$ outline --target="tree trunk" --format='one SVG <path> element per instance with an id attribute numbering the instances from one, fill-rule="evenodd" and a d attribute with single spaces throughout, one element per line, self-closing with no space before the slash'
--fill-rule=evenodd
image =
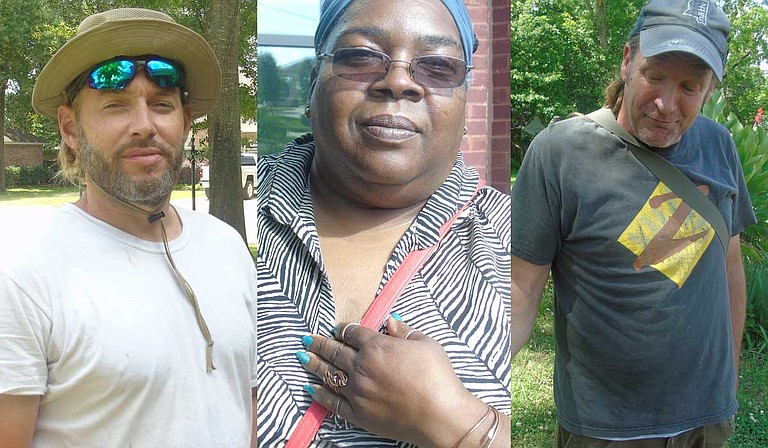
<path id="1" fill-rule="evenodd" d="M 599 37 L 599 42 L 600 46 L 604 51 L 608 51 L 608 40 L 607 36 L 608 30 L 608 23 L 606 13 L 604 0 L 597 0 L 597 18 Z"/>
<path id="2" fill-rule="evenodd" d="M 5 137 L 5 91 L 8 83 L 8 79 L 0 79 L 0 193 L 6 192 L 7 186 L 6 179 L 5 147 L 4 143 Z"/>
<path id="3" fill-rule="evenodd" d="M 240 157 L 241 134 L 240 127 L 240 104 L 238 66 L 238 58 L 240 23 L 240 0 L 219 0 L 210 2 L 209 40 L 218 58 L 222 72 L 222 84 L 220 97 L 217 105 L 208 115 L 209 140 L 211 145 L 210 176 L 212 186 L 209 213 L 228 223 L 238 231 L 246 242 L 246 237 L 241 178 Z"/>

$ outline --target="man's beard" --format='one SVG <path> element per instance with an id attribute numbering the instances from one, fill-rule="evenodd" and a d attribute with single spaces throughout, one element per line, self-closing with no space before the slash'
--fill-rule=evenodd
<path id="1" fill-rule="evenodd" d="M 162 144 L 152 139 L 143 140 L 122 145 L 112 152 L 109 161 L 100 150 L 91 145 L 82 128 L 78 129 L 79 161 L 83 174 L 109 195 L 126 202 L 143 205 L 153 208 L 159 207 L 169 197 L 174 185 L 174 179 L 181 168 L 183 153 L 181 147 L 175 150 L 169 145 Z M 140 181 L 134 180 L 120 168 L 120 157 L 125 151 L 138 147 L 152 147 L 160 149 L 168 159 L 169 168 L 159 175 Z M 142 171 L 149 173 L 161 169 L 156 166 L 145 166 Z"/>

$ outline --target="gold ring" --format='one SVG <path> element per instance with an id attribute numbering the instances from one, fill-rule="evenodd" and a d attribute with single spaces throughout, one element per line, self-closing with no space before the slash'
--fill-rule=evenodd
<path id="1" fill-rule="evenodd" d="M 341 388 L 347 384 L 349 378 L 347 374 L 342 370 L 336 370 L 332 372 L 327 370 L 323 376 L 324 381 L 335 393 L 340 394 L 341 392 Z"/>
<path id="2" fill-rule="evenodd" d="M 420 334 L 420 331 L 415 329 L 411 329 L 406 335 L 404 339 L 404 340 L 408 340 L 409 337 L 414 333 L 419 332 Z"/>
<path id="3" fill-rule="evenodd" d="M 352 326 L 360 326 L 360 324 L 358 323 L 348 323 L 343 329 L 341 333 L 341 342 L 345 342 L 345 335 L 348 328 Z"/>

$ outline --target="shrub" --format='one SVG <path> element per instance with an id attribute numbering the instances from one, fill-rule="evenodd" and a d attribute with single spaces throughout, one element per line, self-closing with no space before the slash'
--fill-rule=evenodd
<path id="1" fill-rule="evenodd" d="M 744 255 L 753 260 L 764 260 L 768 254 L 768 136 L 763 128 L 759 126 L 744 126 L 738 118 L 732 112 L 726 117 L 724 113 L 727 104 L 719 91 L 715 91 L 709 102 L 704 106 L 703 114 L 724 125 L 732 134 L 739 154 L 747 185 L 757 219 L 757 224 L 745 230 L 742 235 Z"/>
<path id="2" fill-rule="evenodd" d="M 6 182 L 8 187 L 21 187 L 45 185 L 50 183 L 56 172 L 55 164 L 48 167 L 41 165 L 35 166 L 8 166 L 5 168 L 6 174 Z"/>
<path id="3" fill-rule="evenodd" d="M 768 350 L 768 136 L 761 126 L 744 126 L 732 112 L 726 117 L 724 111 L 727 105 L 720 92 L 716 91 L 703 109 L 703 114 L 724 125 L 731 133 L 736 144 L 757 220 L 756 224 L 746 229 L 742 234 L 742 248 L 745 258 L 745 272 L 747 283 L 747 320 L 745 326 L 745 341 L 748 349 L 760 351 Z"/>
<path id="4" fill-rule="evenodd" d="M 753 260 L 747 259 L 745 263 L 745 274 L 747 282 L 747 319 L 745 325 L 745 340 L 746 348 L 759 354 L 763 352 L 768 352 L 768 259 L 760 260 Z"/>

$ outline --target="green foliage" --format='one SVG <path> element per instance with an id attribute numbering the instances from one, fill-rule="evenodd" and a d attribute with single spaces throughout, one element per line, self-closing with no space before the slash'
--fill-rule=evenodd
<path id="1" fill-rule="evenodd" d="M 36 186 L 50 184 L 56 172 L 55 166 L 46 167 L 44 166 L 6 166 L 5 170 L 8 187 L 19 187 Z"/>
<path id="2" fill-rule="evenodd" d="M 565 116 L 575 111 L 590 112 L 601 105 L 604 87 L 618 74 L 624 42 L 644 0 L 524 0 L 512 3 L 511 18 L 511 44 L 512 48 L 511 71 L 513 126 L 521 129 L 537 115 L 546 123 L 554 116 Z"/>
<path id="3" fill-rule="evenodd" d="M 542 300 L 534 326 L 531 338 L 528 343 L 512 361 L 511 370 L 512 376 L 511 399 L 511 435 L 512 447 L 518 448 L 539 447 L 552 447 L 556 424 L 556 412 L 553 397 L 553 393 L 554 334 L 553 292 L 551 280 L 549 281 L 543 293 Z"/>
<path id="4" fill-rule="evenodd" d="M 258 59 L 258 65 L 259 81 L 262 87 L 261 91 L 259 92 L 258 99 L 259 104 L 270 106 L 274 104 L 287 95 L 288 91 L 288 85 L 281 75 L 280 75 L 276 59 L 270 52 L 262 51 Z"/>
<path id="5" fill-rule="evenodd" d="M 720 87 L 724 94 L 729 105 L 729 109 L 744 120 L 751 120 L 760 106 L 768 109 L 768 77 L 761 67 L 762 63 L 768 59 L 768 8 L 754 0 L 726 0 L 724 8 L 731 22 L 731 33 L 729 37 L 729 55 L 726 63 L 725 78 Z"/>
<path id="6" fill-rule="evenodd" d="M 726 446 L 728 448 L 764 448 L 768 446 L 768 363 L 765 354 L 756 354 L 752 352 L 743 352 L 739 374 L 739 390 L 737 394 L 737 399 L 739 403 L 739 410 L 736 416 L 736 433 L 731 437 Z"/>
<path id="7" fill-rule="evenodd" d="M 306 119 L 296 118 L 293 115 L 294 110 L 287 108 L 267 107 L 261 106 L 258 118 L 258 150 L 260 155 L 272 154 L 280 151 L 292 140 L 305 132 L 309 132 L 309 127 Z"/>
<path id="8" fill-rule="evenodd" d="M 726 116 L 727 102 L 720 91 L 715 91 L 710 100 L 704 107 L 702 113 L 728 128 L 734 139 L 744 172 L 745 178 L 757 219 L 757 224 L 748 228 L 742 235 L 744 253 L 746 257 L 758 260 L 768 258 L 768 136 L 762 127 L 744 126 L 737 116 L 732 112 Z"/>
<path id="9" fill-rule="evenodd" d="M 744 339 L 745 348 L 759 355 L 768 355 L 768 257 L 763 260 L 754 260 L 748 258 L 745 262 L 745 273 L 747 284 L 747 317 L 745 327 Z"/>
<path id="10" fill-rule="evenodd" d="M 703 114 L 726 126 L 734 138 L 758 223 L 746 229 L 742 234 L 742 248 L 745 258 L 745 272 L 747 283 L 747 317 L 744 336 L 746 348 L 760 353 L 768 351 L 768 171 L 768 137 L 762 127 L 749 125 L 745 127 L 732 111 L 726 117 L 727 102 L 720 91 L 715 91 L 711 99 L 703 108 Z"/>

